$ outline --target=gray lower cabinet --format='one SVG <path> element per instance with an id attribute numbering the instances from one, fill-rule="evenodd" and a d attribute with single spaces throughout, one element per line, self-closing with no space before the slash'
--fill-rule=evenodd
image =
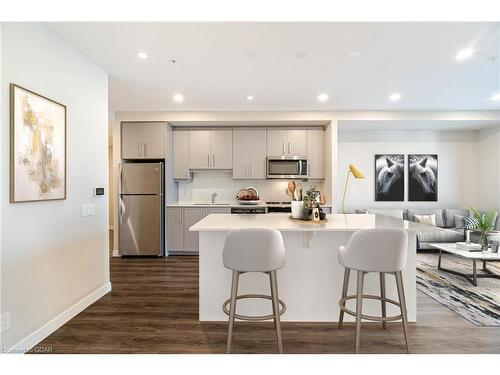
<path id="1" fill-rule="evenodd" d="M 167 208 L 167 250 L 171 252 L 177 252 L 184 251 L 184 226 L 183 222 L 184 208 Z"/>
<path id="2" fill-rule="evenodd" d="M 184 208 L 184 251 L 195 252 L 199 251 L 199 237 L 198 232 L 190 232 L 189 228 L 204 218 L 206 210 L 202 208 Z"/>
<path id="3" fill-rule="evenodd" d="M 198 232 L 190 232 L 189 228 L 196 223 L 205 217 L 210 214 L 229 214 L 231 210 L 229 207 L 212 207 L 208 208 L 202 207 L 167 207 L 167 251 L 171 254 L 177 254 L 177 255 L 198 253 L 199 249 L 199 239 Z"/>

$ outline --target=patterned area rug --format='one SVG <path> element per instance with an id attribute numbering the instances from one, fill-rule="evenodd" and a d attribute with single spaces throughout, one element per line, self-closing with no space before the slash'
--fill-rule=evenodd
<path id="1" fill-rule="evenodd" d="M 500 326 L 500 280 L 488 278 L 478 279 L 478 287 L 474 286 L 463 277 L 437 270 L 438 254 L 430 253 L 419 253 L 417 257 L 417 288 L 424 293 L 464 318 L 478 326 Z M 444 253 L 442 260 L 443 267 L 466 273 L 472 273 L 472 262 Z M 486 266 L 496 273 L 500 273 L 500 263 L 489 262 Z"/>

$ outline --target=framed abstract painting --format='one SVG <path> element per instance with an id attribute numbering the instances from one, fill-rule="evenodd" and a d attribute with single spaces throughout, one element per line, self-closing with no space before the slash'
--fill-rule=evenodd
<path id="1" fill-rule="evenodd" d="M 10 203 L 66 199 L 66 107 L 63 105 L 43 96 L 14 84 L 10 84 Z"/>
<path id="2" fill-rule="evenodd" d="M 409 173 L 408 188 L 408 201 L 438 201 L 438 155 L 434 154 L 412 154 L 408 156 Z"/>

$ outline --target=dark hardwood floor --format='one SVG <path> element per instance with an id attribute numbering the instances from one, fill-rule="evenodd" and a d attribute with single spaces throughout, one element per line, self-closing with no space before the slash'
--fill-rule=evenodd
<path id="1" fill-rule="evenodd" d="M 227 323 L 199 323 L 198 318 L 198 258 L 189 256 L 147 259 L 111 258 L 112 292 L 95 303 L 44 340 L 38 346 L 52 347 L 53 353 L 225 353 Z M 477 327 L 423 294 L 418 292 L 418 323 L 410 325 L 410 344 L 412 353 L 500 353 L 500 327 Z M 354 344 L 354 325 L 348 324 L 340 331 L 335 323 L 282 323 L 284 353 L 352 353 Z M 233 353 L 277 353 L 273 323 L 257 323 L 237 322 L 235 326 Z M 363 323 L 361 349 L 365 353 L 405 353 L 401 324 L 397 323 L 389 324 L 386 331 L 377 323 Z"/>

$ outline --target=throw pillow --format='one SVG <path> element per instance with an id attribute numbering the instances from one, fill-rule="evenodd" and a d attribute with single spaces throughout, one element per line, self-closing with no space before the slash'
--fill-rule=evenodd
<path id="1" fill-rule="evenodd" d="M 464 221 L 465 217 L 461 215 L 454 215 L 455 229 L 463 229 L 464 227 Z"/>
<path id="2" fill-rule="evenodd" d="M 476 228 L 478 224 L 478 220 L 473 217 L 464 217 L 463 222 L 464 220 L 464 228 L 468 230 L 472 230 Z"/>
<path id="3" fill-rule="evenodd" d="M 417 223 L 425 224 L 427 225 L 436 226 L 436 218 L 435 214 L 431 214 L 433 215 L 415 215 L 415 219 Z"/>

